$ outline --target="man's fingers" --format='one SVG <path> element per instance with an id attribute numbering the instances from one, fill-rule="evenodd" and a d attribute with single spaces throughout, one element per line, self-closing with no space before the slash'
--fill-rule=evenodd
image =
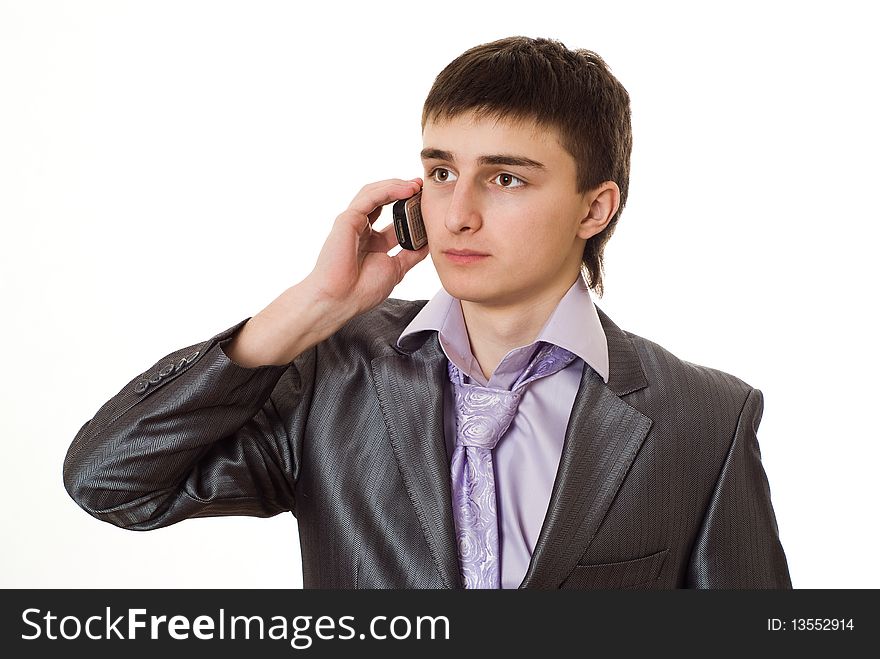
<path id="1" fill-rule="evenodd" d="M 372 224 L 378 217 L 382 206 L 394 201 L 407 198 L 417 193 L 421 187 L 418 182 L 399 179 L 391 179 L 389 180 L 367 185 L 358 193 L 350 204 L 349 209 L 369 218 Z"/>
<path id="2" fill-rule="evenodd" d="M 399 244 L 394 227 L 393 222 L 379 231 L 374 230 L 367 243 L 366 251 L 371 252 L 377 252 L 386 253 Z"/>
<path id="3" fill-rule="evenodd" d="M 414 251 L 413 250 L 401 249 L 399 253 L 390 258 L 398 262 L 400 268 L 399 279 L 403 279 L 407 272 L 419 262 L 423 260 L 429 253 L 429 246 L 427 244 L 418 250 Z"/>
<path id="4" fill-rule="evenodd" d="M 370 225 L 374 224 L 382 212 L 383 206 L 378 206 L 371 212 L 367 214 L 369 221 Z"/>

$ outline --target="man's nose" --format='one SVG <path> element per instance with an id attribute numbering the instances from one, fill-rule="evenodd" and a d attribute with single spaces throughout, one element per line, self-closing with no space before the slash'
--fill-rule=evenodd
<path id="1" fill-rule="evenodd" d="M 460 179 L 456 183 L 451 200 L 446 212 L 445 223 L 450 232 L 457 233 L 467 229 L 474 231 L 480 228 L 482 222 L 481 201 L 478 189 L 472 184 L 463 183 Z"/>

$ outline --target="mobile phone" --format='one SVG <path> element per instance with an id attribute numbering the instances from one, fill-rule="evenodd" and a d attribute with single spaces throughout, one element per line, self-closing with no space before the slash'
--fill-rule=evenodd
<path id="1" fill-rule="evenodd" d="M 415 251 L 427 244 L 427 237 L 420 207 L 421 190 L 411 197 L 395 202 L 392 209 L 395 230 L 398 241 L 402 248 Z"/>

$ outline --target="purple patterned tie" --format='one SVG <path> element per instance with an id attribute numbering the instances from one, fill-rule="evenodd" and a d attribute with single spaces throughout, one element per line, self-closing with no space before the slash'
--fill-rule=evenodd
<path id="1" fill-rule="evenodd" d="M 448 371 L 455 395 L 456 423 L 456 443 L 451 462 L 452 504 L 462 576 L 465 588 L 500 588 L 499 539 L 494 469 L 492 451 L 513 420 L 527 384 L 539 378 L 548 376 L 562 369 L 575 359 L 576 355 L 556 345 L 544 342 L 516 382 L 510 391 L 465 383 L 459 369 L 449 360 Z"/>

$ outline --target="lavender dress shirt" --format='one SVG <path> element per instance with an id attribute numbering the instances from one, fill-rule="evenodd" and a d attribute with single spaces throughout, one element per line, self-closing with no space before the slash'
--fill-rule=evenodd
<path id="1" fill-rule="evenodd" d="M 409 335 L 428 330 L 438 331 L 440 344 L 446 355 L 461 371 L 466 382 L 509 390 L 538 348 L 537 342 L 544 341 L 560 346 L 576 354 L 577 358 L 563 370 L 529 384 L 509 429 L 493 451 L 498 502 L 501 588 L 519 588 L 525 575 L 544 520 L 557 471 L 570 414 L 584 367 L 591 367 L 608 383 L 609 361 L 606 337 L 589 291 L 582 277 L 578 276 L 533 342 L 507 352 L 487 382 L 472 352 L 460 302 L 441 288 L 413 319 L 400 335 L 397 345 L 404 346 Z M 455 440 L 455 415 L 452 385 L 447 379 L 444 390 L 445 439 L 448 457 L 452 456 Z"/>

